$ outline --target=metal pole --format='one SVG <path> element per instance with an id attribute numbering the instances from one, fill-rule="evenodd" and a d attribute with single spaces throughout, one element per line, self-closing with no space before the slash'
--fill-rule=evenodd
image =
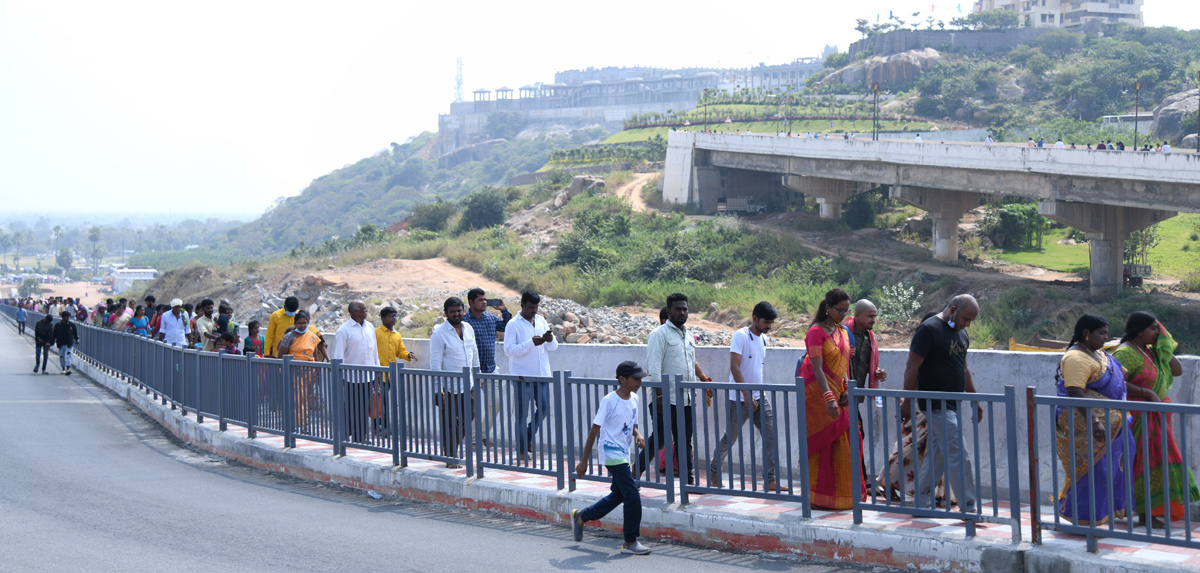
<path id="1" fill-rule="evenodd" d="M 1134 123 L 1135 131 L 1134 150 L 1138 151 L 1138 123 L 1139 117 L 1140 95 L 1140 80 L 1135 83 L 1135 112 Z"/>

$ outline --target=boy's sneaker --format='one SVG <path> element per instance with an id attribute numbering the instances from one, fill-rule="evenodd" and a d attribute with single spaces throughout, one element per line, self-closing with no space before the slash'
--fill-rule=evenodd
<path id="1" fill-rule="evenodd" d="M 638 555 L 647 555 L 651 553 L 651 549 L 637 541 L 636 541 L 631 544 L 623 544 L 621 551 L 623 553 Z"/>
<path id="2" fill-rule="evenodd" d="M 584 525 L 579 516 L 580 510 L 576 509 L 571 512 L 572 529 L 575 542 L 581 542 L 583 538 Z"/>

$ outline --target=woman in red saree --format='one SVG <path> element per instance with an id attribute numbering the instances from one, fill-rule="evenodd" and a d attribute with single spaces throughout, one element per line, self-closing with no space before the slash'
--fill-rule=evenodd
<path id="1" fill-rule="evenodd" d="M 1169 505 L 1171 520 L 1183 519 L 1190 502 L 1200 501 L 1200 492 L 1190 472 L 1184 466 L 1181 453 L 1171 432 L 1172 416 L 1153 413 L 1146 415 L 1134 412 L 1132 430 L 1135 452 L 1133 463 L 1133 494 L 1142 524 L 1152 518 L 1154 527 L 1164 527 L 1165 523 L 1157 518 L 1166 516 Z M 1127 400 L 1169 403 L 1168 392 L 1174 383 L 1174 377 L 1182 374 L 1182 364 L 1173 354 L 1178 343 L 1152 313 L 1135 311 L 1128 319 L 1122 343 L 1112 354 L 1126 370 Z M 1164 471 L 1168 479 L 1167 488 L 1163 487 Z M 1147 474 L 1150 498 L 1146 500 Z M 1166 440 L 1166 456 L 1163 450 L 1164 432 Z"/>
<path id="2" fill-rule="evenodd" d="M 848 294 L 840 288 L 828 292 L 819 307 L 813 323 L 806 336 L 806 356 L 798 366 L 798 375 L 804 378 L 808 453 L 808 468 L 810 480 L 810 498 L 812 505 L 822 508 L 840 510 L 852 508 L 855 497 L 862 501 L 866 494 L 865 481 L 853 484 L 850 439 L 862 440 L 856 428 L 852 433 L 848 413 L 849 401 L 846 378 L 849 367 L 850 349 L 847 333 L 841 323 L 849 312 L 850 302 Z"/>

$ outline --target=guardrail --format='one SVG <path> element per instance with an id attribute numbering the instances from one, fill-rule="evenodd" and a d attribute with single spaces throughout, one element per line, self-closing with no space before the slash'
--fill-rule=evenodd
<path id="1" fill-rule="evenodd" d="M 1200 541 L 1192 532 L 1191 502 L 1199 501 L 1192 490 L 1195 475 L 1189 470 L 1187 417 L 1200 415 L 1200 406 L 1192 405 L 1034 395 L 1034 387 L 1026 387 L 1030 443 L 1029 458 L 1031 495 L 1037 499 L 1040 478 L 1039 417 L 1045 416 L 1055 440 L 1050 461 L 1052 484 L 1063 484 L 1058 493 L 1051 495 L 1054 502 L 1053 520 L 1046 522 L 1035 504 L 1031 518 L 1033 541 L 1040 544 L 1042 528 L 1086 536 L 1088 552 L 1098 552 L 1098 537 L 1105 537 L 1200 549 Z M 1140 507 L 1152 506 L 1157 497 L 1163 508 L 1163 528 L 1154 527 L 1152 518 L 1137 526 L 1133 518 Z M 1176 456 L 1182 469 L 1177 475 L 1145 462 L 1147 452 L 1157 453 L 1161 464 Z M 1152 442 L 1150 430 L 1140 432 L 1140 438 L 1133 434 L 1137 423 L 1144 425 L 1154 424 L 1162 430 Z M 1181 507 L 1172 508 L 1171 484 L 1182 490 Z M 1092 420 L 1102 423 L 1108 429 L 1101 440 L 1092 432 Z M 1171 435 L 1179 437 L 1178 452 L 1171 452 Z M 1182 532 L 1178 532 L 1172 522 L 1183 519 Z M 1151 488 L 1160 485 L 1163 489 L 1155 495 Z M 1172 431 L 1172 421 L 1179 427 Z"/>
<path id="2" fill-rule="evenodd" d="M 881 475 L 868 477 L 868 499 L 854 506 L 854 523 L 862 523 L 862 510 L 872 510 L 926 517 L 963 520 L 967 537 L 975 537 L 975 522 L 1003 523 L 1010 525 L 1013 543 L 1021 540 L 1021 505 L 1017 448 L 1017 408 L 1015 387 L 1006 385 L 1004 394 L 925 392 L 859 388 L 850 383 L 849 395 L 852 406 L 862 396 L 867 408 L 881 408 L 885 422 L 882 428 L 882 445 L 890 453 L 877 455 L 876 444 L 872 439 L 864 440 L 867 450 L 864 454 L 858 440 L 851 440 L 852 483 L 863 483 L 863 463 L 868 468 L 879 468 L 878 461 L 885 461 Z M 912 400 L 910 422 L 902 422 L 900 414 L 903 399 Z M 875 436 L 874 416 L 866 416 L 864 426 L 866 436 Z M 850 428 L 858 427 L 859 408 L 850 407 Z M 990 475 L 989 498 L 985 498 L 982 477 L 986 470 Z M 955 410 L 955 422 L 943 413 L 926 417 L 932 410 Z M 1001 406 L 1002 434 L 996 433 L 997 405 Z M 1004 443 L 1002 454 L 997 454 L 997 443 Z M 933 475 L 921 475 L 929 467 Z M 999 479 L 1002 467 L 1007 479 Z M 931 451 L 928 445 L 931 441 L 937 444 Z"/>

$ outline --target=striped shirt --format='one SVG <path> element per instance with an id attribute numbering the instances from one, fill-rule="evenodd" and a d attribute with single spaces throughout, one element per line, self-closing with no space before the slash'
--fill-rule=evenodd
<path id="1" fill-rule="evenodd" d="M 507 309 L 501 309 L 502 319 L 494 314 L 485 311 L 480 318 L 475 318 L 469 309 L 464 315 L 463 320 L 473 327 L 478 351 L 479 364 L 482 372 L 489 373 L 496 372 L 495 354 L 496 350 L 496 333 L 504 331 L 512 315 Z"/>

